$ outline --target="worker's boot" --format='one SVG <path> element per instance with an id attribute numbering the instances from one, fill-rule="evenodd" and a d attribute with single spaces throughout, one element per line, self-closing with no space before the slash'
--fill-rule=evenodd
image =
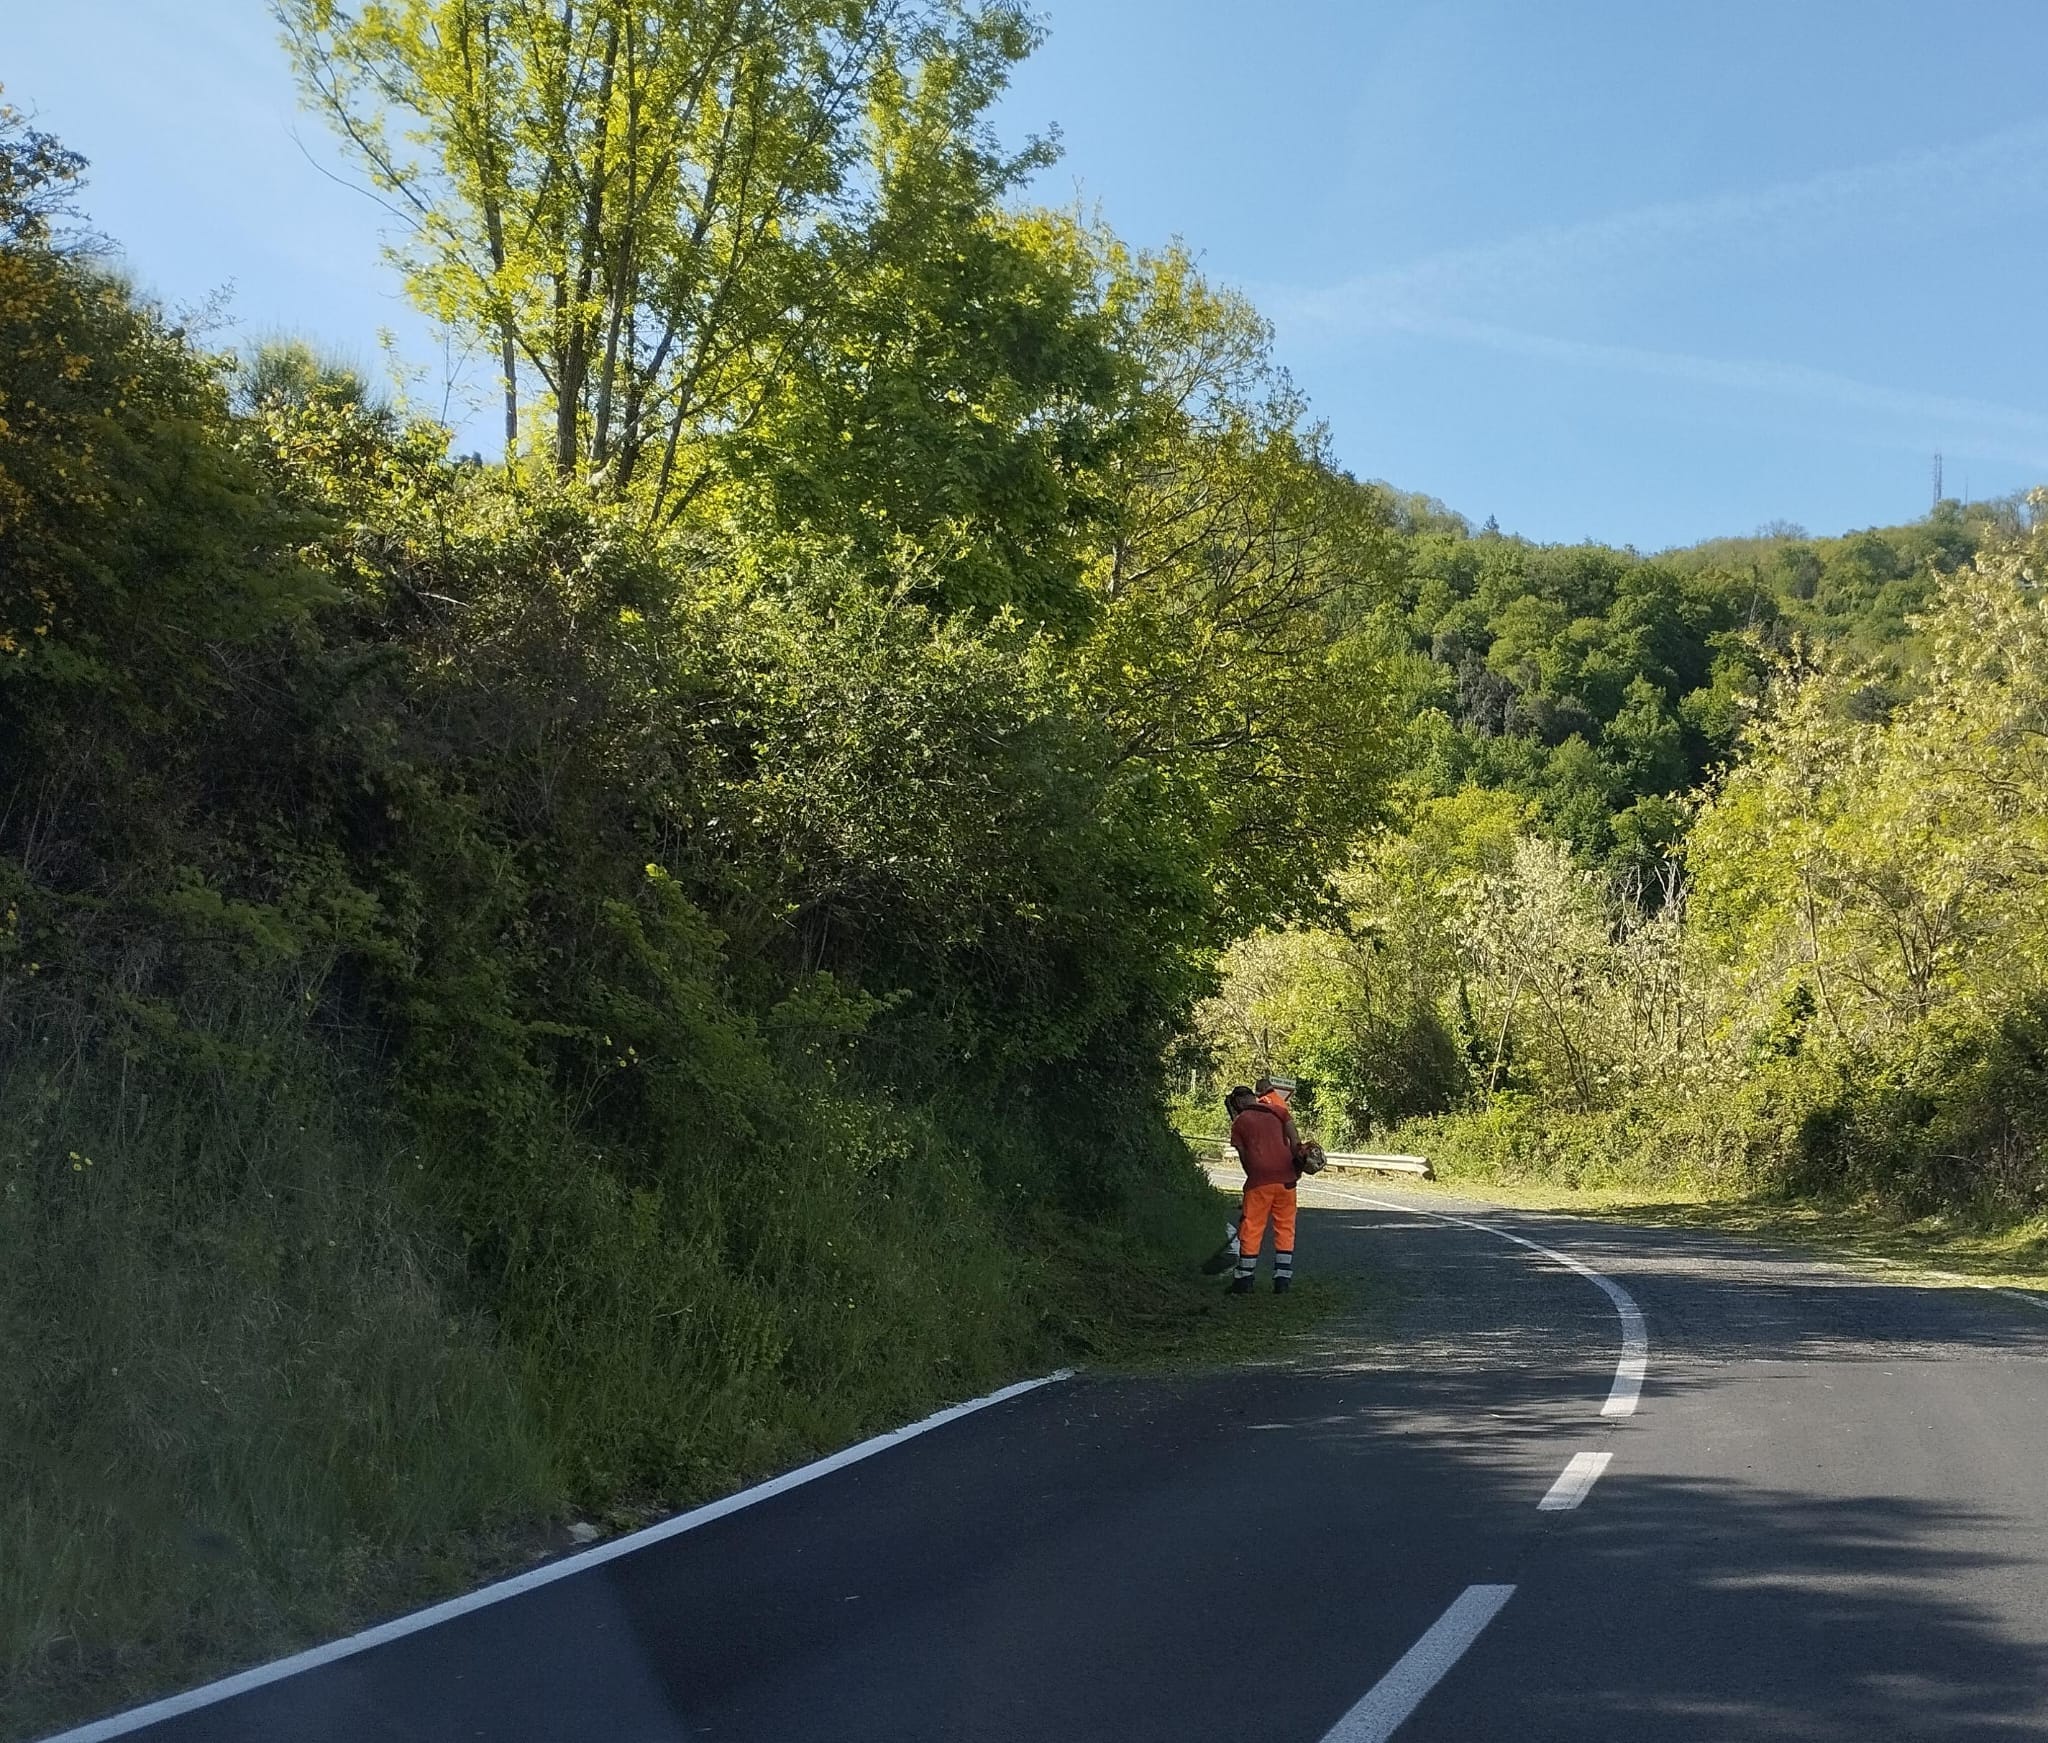
<path id="1" fill-rule="evenodd" d="M 1227 1292 L 1234 1295 L 1250 1295 L 1254 1290 L 1254 1277 L 1248 1273 L 1241 1273 L 1233 1279 Z"/>
<path id="2" fill-rule="evenodd" d="M 1291 1277 L 1287 1275 L 1279 1275 L 1274 1278 L 1273 1291 L 1277 1296 L 1287 1294 L 1291 1288 Z"/>

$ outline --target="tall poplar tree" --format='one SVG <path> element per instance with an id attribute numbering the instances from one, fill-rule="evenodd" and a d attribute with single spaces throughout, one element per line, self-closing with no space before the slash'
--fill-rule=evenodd
<path id="1" fill-rule="evenodd" d="M 498 355 L 507 456 L 528 443 L 560 472 L 645 501 L 652 515 L 674 515 L 709 479 L 691 439 L 744 428 L 830 290 L 818 234 L 869 198 L 864 135 L 875 109 L 916 88 L 922 68 L 962 60 L 1007 64 L 1030 52 L 1036 29 L 1006 0 L 372 0 L 351 10 L 331 0 L 278 0 L 276 11 L 308 99 L 328 116 L 408 230 L 396 253 L 419 305 L 452 327 L 488 336 Z"/>

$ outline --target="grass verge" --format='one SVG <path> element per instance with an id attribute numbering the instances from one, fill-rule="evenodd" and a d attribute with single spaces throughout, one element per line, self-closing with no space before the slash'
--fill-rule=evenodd
<path id="1" fill-rule="evenodd" d="M 1788 1245 L 1828 1259 L 1874 1267 L 1904 1279 L 2048 1292 L 2048 1217 L 2001 1215 L 1985 1200 L 1983 1208 L 1908 1209 L 1874 1189 L 1828 1196 L 1789 1189 L 1798 1153 L 1784 1109 L 1699 1103 L 1673 1109 L 1626 1108 L 1591 1114 L 1561 1113 L 1505 1098 L 1488 1110 L 1411 1121 L 1394 1133 L 1391 1147 L 1429 1155 L 1439 1178 L 1422 1190 L 1484 1199 L 1514 1208 L 1716 1233 Z"/>
<path id="2" fill-rule="evenodd" d="M 1949 1213 L 1911 1217 L 1881 1203 L 1814 1201 L 1765 1191 L 1708 1196 L 1687 1185 L 1611 1184 L 1576 1188 L 1553 1181 L 1458 1171 L 1444 1172 L 1436 1182 L 1398 1182 L 1404 1188 L 1447 1197 L 1480 1198 L 1509 1208 L 1721 1234 L 1785 1245 L 1832 1260 L 1874 1266 L 1905 1279 L 1937 1284 L 1963 1281 L 1984 1286 L 2048 1292 L 2048 1218 L 2014 1223 L 1981 1223 Z"/>
<path id="3" fill-rule="evenodd" d="M 1047 1321 L 1071 1361 L 1123 1373 L 1226 1366 L 1285 1354 L 1301 1334 L 1351 1303 L 1354 1292 L 1344 1279 L 1305 1273 L 1287 1297 L 1275 1297 L 1267 1281 L 1250 1297 L 1231 1297 L 1226 1277 L 1202 1275 L 1199 1264 L 1215 1250 L 1219 1233 L 1236 1208 L 1238 1195 L 1203 1181 L 1184 1189 L 1158 1193 L 1131 1209 L 1132 1232 L 1086 1231 L 1083 1245 L 1066 1252 L 1041 1277 Z"/>

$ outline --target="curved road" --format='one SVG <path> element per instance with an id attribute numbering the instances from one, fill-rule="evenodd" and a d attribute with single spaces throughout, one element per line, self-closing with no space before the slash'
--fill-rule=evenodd
<path id="1" fill-rule="evenodd" d="M 1286 1362 L 1231 1372 L 1141 1379 L 1084 1376 L 1028 1391 L 669 1538 L 435 1626 L 172 1717 L 86 1727 L 75 1740 L 131 1735 L 151 1743 L 513 1743 L 919 1743 L 1256 1737 L 1262 1743 L 1531 1739 L 2048 1739 L 2048 1310 L 1989 1290 L 1916 1288 L 1720 1238 L 1501 1212 L 1366 1185 L 1304 1185 L 1302 1271 L 1363 1270 L 1382 1282 L 1365 1322 L 1327 1324 Z M 1623 1372 L 1629 1304 L 1648 1333 L 1640 1400 Z"/>

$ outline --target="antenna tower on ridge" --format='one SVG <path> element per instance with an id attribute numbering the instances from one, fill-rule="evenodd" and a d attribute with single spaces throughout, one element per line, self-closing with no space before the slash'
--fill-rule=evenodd
<path id="1" fill-rule="evenodd" d="M 1933 454 L 1932 477 L 1933 508 L 1938 509 L 1943 497 L 1943 455 L 1938 451 Z"/>

